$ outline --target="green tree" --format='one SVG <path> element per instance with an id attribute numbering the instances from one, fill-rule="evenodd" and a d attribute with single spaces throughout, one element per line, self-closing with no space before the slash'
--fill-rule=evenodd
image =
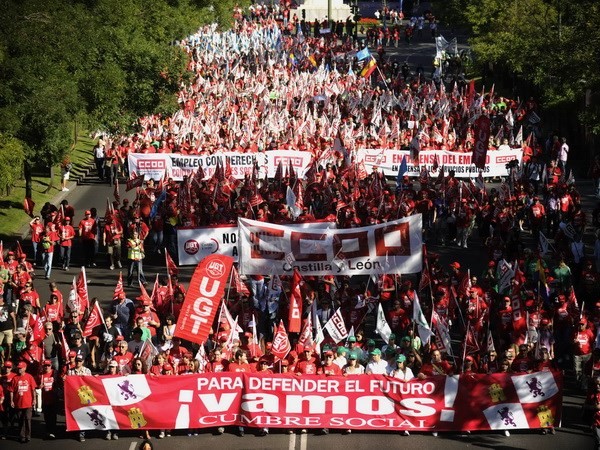
<path id="1" fill-rule="evenodd" d="M 24 149 L 20 141 L 14 138 L 3 136 L 5 135 L 0 134 L 0 173 L 3 175 L 0 178 L 0 192 L 4 192 L 8 195 L 13 184 L 21 177 L 22 173 L 23 164 L 25 157 Z"/>
<path id="2" fill-rule="evenodd" d="M 178 46 L 170 45 L 174 40 L 184 38 L 206 23 L 217 22 L 222 25 L 229 23 L 234 2 L 230 0 L 151 0 L 20 0 L 4 0 L 0 5 L 0 131 L 23 142 L 25 151 L 24 172 L 26 180 L 27 195 L 31 195 L 31 166 L 37 164 L 53 167 L 60 161 L 71 145 L 73 122 L 84 121 L 89 128 L 123 132 L 131 129 L 137 117 L 157 113 L 170 113 L 177 107 L 175 95 L 182 83 L 189 79 L 187 55 Z"/>

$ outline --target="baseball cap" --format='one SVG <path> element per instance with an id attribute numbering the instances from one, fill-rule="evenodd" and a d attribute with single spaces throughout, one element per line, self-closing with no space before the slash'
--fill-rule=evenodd
<path id="1" fill-rule="evenodd" d="M 406 361 L 406 357 L 404 355 L 400 355 L 396 358 L 396 362 L 401 363 L 405 362 Z"/>
<path id="2" fill-rule="evenodd" d="M 110 367 L 118 367 L 118 362 L 114 360 L 111 360 L 109 364 L 107 365 Z"/>
<path id="3" fill-rule="evenodd" d="M 369 339 L 367 342 L 367 346 L 375 346 L 375 341 L 373 339 Z"/>
<path id="4" fill-rule="evenodd" d="M 348 342 L 356 342 L 357 340 L 355 336 L 351 336 L 348 338 Z"/>
<path id="5" fill-rule="evenodd" d="M 333 356 L 333 352 L 331 351 L 327 351 L 323 354 L 326 356 Z"/>
<path id="6" fill-rule="evenodd" d="M 44 360 L 43 363 L 44 366 L 51 366 L 52 364 L 50 360 Z"/>
<path id="7" fill-rule="evenodd" d="M 377 348 L 373 350 L 369 353 L 372 355 L 381 355 L 381 350 Z"/>
<path id="8" fill-rule="evenodd" d="M 396 335 L 393 333 L 391 334 L 390 334 L 388 339 L 391 339 L 389 340 L 394 339 L 394 340 L 396 339 Z"/>
<path id="9" fill-rule="evenodd" d="M 18 363 L 17 366 L 18 369 L 26 369 L 27 367 L 27 363 L 26 363 L 22 361 Z"/>
<path id="10" fill-rule="evenodd" d="M 459 268 L 461 267 L 459 263 L 455 261 L 456 262 L 452 262 L 449 266 L 457 269 L 461 269 Z"/>
<path id="11" fill-rule="evenodd" d="M 84 212 L 85 215 L 91 214 L 91 211 L 89 210 L 85 210 L 85 214 Z"/>
<path id="12" fill-rule="evenodd" d="M 68 358 L 75 357 L 77 356 L 77 352 L 74 351 L 70 351 L 68 356 L 70 357 Z"/>
<path id="13" fill-rule="evenodd" d="M 83 356 L 79 354 L 79 355 L 76 356 L 76 361 L 82 361 L 84 360 Z"/>
<path id="14" fill-rule="evenodd" d="M 348 357 L 348 359 L 353 360 L 357 360 L 357 355 L 355 353 L 351 353 Z"/>

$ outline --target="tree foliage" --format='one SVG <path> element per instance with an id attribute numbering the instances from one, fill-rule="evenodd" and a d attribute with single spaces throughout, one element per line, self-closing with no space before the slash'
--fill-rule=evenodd
<path id="1" fill-rule="evenodd" d="M 176 93 L 187 76 L 187 56 L 179 47 L 169 44 L 194 32 L 203 24 L 215 22 L 225 26 L 229 23 L 235 1 L 197 0 L 6 0 L 0 3 L 0 127 L 0 133 L 17 138 L 24 144 L 26 161 L 54 165 L 60 161 L 70 146 L 73 120 L 85 121 L 89 127 L 125 132 L 139 116 L 172 111 L 176 106 Z"/>
<path id="2" fill-rule="evenodd" d="M 582 116 L 593 122 L 598 113 L 592 104 L 589 108 L 583 108 L 586 92 L 600 93 L 600 26 L 600 2 L 593 0 L 581 0 L 577 2 L 569 2 L 562 0 L 479 0 L 452 0 L 463 8 L 463 17 L 471 29 L 471 44 L 478 60 L 482 63 L 492 62 L 508 68 L 537 87 L 543 95 L 545 104 L 549 106 L 581 105 Z M 595 125 L 600 128 L 596 120 Z"/>
<path id="3" fill-rule="evenodd" d="M 4 193 L 8 193 L 15 182 L 17 180 L 21 178 L 22 171 L 25 155 L 23 147 L 20 141 L 14 138 L 8 137 L 0 134 L 0 172 L 2 175 L 0 178 L 0 192 Z"/>

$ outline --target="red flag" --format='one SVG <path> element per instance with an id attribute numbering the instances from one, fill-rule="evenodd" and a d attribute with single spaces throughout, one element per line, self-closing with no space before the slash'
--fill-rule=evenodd
<path id="1" fill-rule="evenodd" d="M 124 295 L 124 290 L 122 272 L 120 272 L 118 281 L 114 290 L 113 297 L 113 299 L 119 298 L 123 293 Z"/>
<path id="2" fill-rule="evenodd" d="M 144 175 L 138 175 L 131 178 L 126 182 L 126 191 L 129 191 L 135 188 L 137 188 L 142 186 L 144 182 Z"/>
<path id="3" fill-rule="evenodd" d="M 20 241 L 17 241 L 16 244 L 16 255 L 17 259 L 19 259 L 26 254 L 24 252 L 20 243 Z"/>
<path id="4" fill-rule="evenodd" d="M 162 296 L 160 292 L 159 276 L 156 273 L 155 281 L 153 285 L 152 293 L 149 297 L 146 288 L 140 283 L 141 300 L 151 299 L 152 304 L 154 308 L 161 310 L 163 307 L 164 298 Z"/>
<path id="5" fill-rule="evenodd" d="M 25 197 L 23 201 L 23 208 L 26 213 L 31 217 L 33 217 L 33 212 L 35 205 L 34 201 L 29 197 Z"/>
<path id="6" fill-rule="evenodd" d="M 0 267 L 3 266 L 4 262 L 3 255 L 3 241 L 0 240 Z"/>
<path id="7" fill-rule="evenodd" d="M 76 280 L 76 291 L 78 300 L 79 308 L 79 313 L 83 312 L 89 308 L 89 300 L 85 267 L 82 266 Z"/>
<path id="8" fill-rule="evenodd" d="M 308 314 L 307 318 L 303 321 L 303 325 L 302 330 L 300 334 L 296 348 L 298 349 L 302 348 L 306 346 L 314 346 L 313 333 L 312 318 L 312 314 Z"/>
<path id="9" fill-rule="evenodd" d="M 68 361 L 68 355 L 70 351 L 70 348 L 67 341 L 63 330 L 59 330 L 60 335 L 61 355 L 64 361 Z"/>
<path id="10" fill-rule="evenodd" d="M 103 312 L 100 307 L 99 301 L 96 301 L 92 308 L 89 316 L 82 333 L 82 336 L 85 337 L 91 336 L 94 328 L 104 323 L 104 319 Z"/>
<path id="11" fill-rule="evenodd" d="M 119 185 L 118 177 L 115 177 L 114 191 L 113 194 L 116 201 L 120 204 L 120 200 Z"/>
<path id="12" fill-rule="evenodd" d="M 483 170 L 485 168 L 487 153 L 489 145 L 490 133 L 491 135 L 490 127 L 491 123 L 490 118 L 484 115 L 482 115 L 475 121 L 474 126 L 475 142 L 473 147 L 472 158 L 472 163 L 478 168 Z"/>
<path id="13" fill-rule="evenodd" d="M 41 313 L 36 316 L 36 319 L 33 327 L 31 341 L 40 344 L 45 337 L 44 329 L 44 325 L 47 319 L 42 313 Z"/>
<path id="14" fill-rule="evenodd" d="M 289 297 L 289 332 L 300 332 L 302 324 L 301 322 L 302 314 L 302 297 L 300 287 L 302 280 L 302 278 L 298 270 L 295 267 L 294 270 Z"/>
<path id="15" fill-rule="evenodd" d="M 223 255 L 212 254 L 203 259 L 196 268 L 183 304 L 176 328 L 175 335 L 184 339 L 202 344 L 207 338 L 210 332 L 217 309 L 225 288 L 234 258 Z"/>
<path id="16" fill-rule="evenodd" d="M 225 179 L 229 180 L 232 176 L 232 170 L 229 158 L 225 157 L 225 166 L 224 173 Z"/>
<path id="17" fill-rule="evenodd" d="M 291 345 L 286 331 L 282 320 L 277 328 L 273 338 L 272 352 L 278 359 L 282 359 L 286 357 L 291 350 Z"/>
<path id="18" fill-rule="evenodd" d="M 252 320 L 249 324 L 252 330 L 252 336 L 248 343 L 248 348 L 252 357 L 259 357 L 263 355 L 262 349 L 259 344 L 256 326 L 256 320 L 253 314 Z"/>
<path id="19" fill-rule="evenodd" d="M 438 158 L 436 153 L 434 156 L 434 160 L 432 168 L 432 172 L 433 171 L 435 172 L 439 167 L 439 163 Z"/>
<path id="20" fill-rule="evenodd" d="M 165 252 L 166 266 L 168 273 L 170 276 L 177 275 L 179 274 L 178 268 L 174 261 L 170 255 L 167 249 L 165 247 Z"/>
<path id="21" fill-rule="evenodd" d="M 283 164 L 281 158 L 280 160 L 275 173 L 274 180 L 280 182 L 282 181 L 283 177 Z"/>
<path id="22" fill-rule="evenodd" d="M 242 280 L 235 266 L 233 266 L 232 269 L 232 280 L 235 286 L 235 288 L 238 293 L 238 294 L 250 296 L 250 292 L 248 288 Z"/>

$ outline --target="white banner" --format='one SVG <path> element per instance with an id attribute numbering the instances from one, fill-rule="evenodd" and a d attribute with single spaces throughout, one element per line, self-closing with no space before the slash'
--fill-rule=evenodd
<path id="1" fill-rule="evenodd" d="M 366 227 L 338 230 L 301 230 L 289 226 L 272 224 L 239 218 L 240 274 L 292 274 L 295 266 L 302 275 L 356 275 L 390 273 L 418 273 L 422 267 L 422 218 L 420 214 L 390 222 Z"/>
<path id="2" fill-rule="evenodd" d="M 284 175 L 287 171 L 291 162 L 299 178 L 304 177 L 312 159 L 312 153 L 292 150 L 273 150 L 260 153 L 246 153 L 228 152 L 199 156 L 195 155 L 167 154 L 158 153 L 152 154 L 130 153 L 128 157 L 129 169 L 131 178 L 142 173 L 148 179 L 160 180 L 164 176 L 165 172 L 176 181 L 181 181 L 186 174 L 189 178 L 194 175 L 201 166 L 207 179 L 214 174 L 219 159 L 225 168 L 227 159 L 231 167 L 233 177 L 237 179 L 244 179 L 245 174 L 251 174 L 255 163 L 259 169 L 259 176 L 263 178 L 266 172 L 272 179 L 281 160 L 284 170 Z"/>
<path id="3" fill-rule="evenodd" d="M 385 176 L 396 177 L 403 158 L 406 155 L 408 168 L 405 175 L 412 177 L 419 177 L 422 165 L 428 169 L 431 177 L 438 177 L 439 168 L 435 173 L 432 169 L 436 156 L 440 168 L 444 166 L 446 176 L 450 170 L 454 170 L 456 178 L 476 178 L 479 174 L 478 170 L 471 162 L 472 152 L 464 153 L 441 150 L 429 150 L 419 152 L 418 161 L 412 161 L 409 150 L 371 149 L 358 149 L 356 162 L 364 162 L 366 168 L 369 173 L 376 165 Z M 512 149 L 508 151 L 491 150 L 487 152 L 486 164 L 483 173 L 483 177 L 507 176 L 506 164 L 515 159 L 521 162 L 522 154 L 522 149 Z"/>
<path id="4" fill-rule="evenodd" d="M 178 260 L 178 265 L 196 265 L 207 256 L 211 254 L 220 254 L 233 257 L 236 263 L 238 260 L 238 249 L 237 245 L 238 237 L 238 226 L 222 225 L 224 226 L 216 226 L 193 228 L 181 228 L 177 230 Z"/>
<path id="5" fill-rule="evenodd" d="M 239 261 L 238 239 L 238 226 L 234 225 L 214 225 L 216 226 L 191 228 L 178 228 L 177 233 L 178 257 L 178 265 L 196 265 L 207 256 L 211 254 L 219 254 L 233 257 L 235 262 Z M 313 223 L 307 223 L 289 224 L 290 227 L 299 229 L 308 228 L 314 229 L 327 228 L 336 229 L 336 222 L 315 222 Z"/>

